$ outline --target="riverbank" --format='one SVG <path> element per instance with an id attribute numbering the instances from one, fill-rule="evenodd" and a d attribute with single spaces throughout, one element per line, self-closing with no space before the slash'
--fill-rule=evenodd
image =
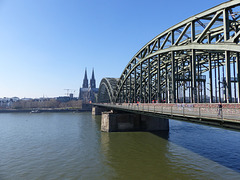
<path id="1" fill-rule="evenodd" d="M 87 109 L 71 108 L 69 109 L 0 109 L 0 113 L 40 113 L 47 112 L 51 113 L 49 112 L 55 112 L 53 113 L 58 112 L 91 112 L 91 111 L 90 107 L 89 109 Z"/>

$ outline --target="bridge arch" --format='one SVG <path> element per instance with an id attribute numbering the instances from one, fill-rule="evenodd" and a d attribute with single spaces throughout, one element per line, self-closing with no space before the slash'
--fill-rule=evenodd
<path id="1" fill-rule="evenodd" d="M 124 102 L 138 102 L 150 103 L 153 101 L 173 103 L 178 102 L 188 102 L 192 103 L 211 102 L 240 102 L 240 62 L 239 58 L 240 48 L 240 0 L 233 0 L 221 4 L 189 18 L 171 27 L 154 38 L 141 48 L 133 57 L 129 62 L 123 71 L 115 87 L 111 92 L 116 92 L 110 95 L 109 101 Z"/>
<path id="2" fill-rule="evenodd" d="M 226 2 L 189 18 L 177 24 L 160 34 L 150 41 L 136 53 L 124 69 L 117 86 L 116 93 L 116 98 L 117 102 L 135 102 L 139 101 L 148 103 L 153 101 L 164 102 L 190 102 L 194 103 L 199 102 L 233 102 L 239 101 L 239 74 L 239 54 L 240 50 L 239 41 L 240 34 L 239 27 L 239 14 L 240 0 Z M 234 101 L 232 96 L 235 92 Z"/>
<path id="3" fill-rule="evenodd" d="M 119 79 L 117 78 L 103 78 L 100 83 L 99 89 L 97 102 L 100 103 L 107 103 L 114 102 L 115 100 L 114 91 L 116 88 L 117 83 Z"/>

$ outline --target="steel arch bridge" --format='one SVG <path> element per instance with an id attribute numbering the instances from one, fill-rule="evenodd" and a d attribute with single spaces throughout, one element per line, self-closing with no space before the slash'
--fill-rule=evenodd
<path id="1" fill-rule="evenodd" d="M 233 0 L 221 4 L 187 19 L 173 26 L 160 34 L 150 41 L 137 52 L 124 69 L 119 79 L 114 79 L 115 83 L 106 83 L 107 78 L 102 80 L 99 91 L 98 102 L 136 102 L 149 103 L 153 101 L 173 103 L 178 102 L 200 103 L 211 102 L 209 103 L 220 102 L 240 102 L 240 59 L 239 61 L 240 46 L 239 42 L 240 36 L 240 0 Z"/>

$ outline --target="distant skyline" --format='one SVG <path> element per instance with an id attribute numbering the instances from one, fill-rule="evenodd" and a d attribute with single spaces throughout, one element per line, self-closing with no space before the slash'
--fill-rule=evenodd
<path id="1" fill-rule="evenodd" d="M 26 97 L 31 98 L 64 96 L 66 92 L 65 88 L 75 90 L 75 96 L 78 96 L 79 89 L 82 85 L 86 67 L 88 74 L 88 79 L 91 78 L 92 69 L 94 69 L 97 87 L 103 77 L 112 77 L 119 78 L 122 72 L 127 64 L 138 50 L 142 48 L 146 43 L 165 30 L 189 17 L 201 12 L 226 1 L 222 0 L 205 0 L 197 1 L 187 0 L 177 1 L 171 0 L 167 1 L 155 0 L 125 0 L 117 1 L 101 0 L 43 0 L 39 1 L 25 0 L 0 0 L 0 98 L 17 96 L 21 98 Z"/>

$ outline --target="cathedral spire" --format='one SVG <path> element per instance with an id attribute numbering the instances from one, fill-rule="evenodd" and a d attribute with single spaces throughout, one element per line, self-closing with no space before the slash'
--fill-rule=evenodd
<path id="1" fill-rule="evenodd" d="M 90 84 L 91 88 L 96 88 L 96 83 L 94 75 L 94 68 L 92 71 L 92 78 L 90 80 Z"/>
<path id="2" fill-rule="evenodd" d="M 93 67 L 92 74 L 92 79 L 96 80 L 95 79 L 94 74 L 94 69 Z"/>
<path id="3" fill-rule="evenodd" d="M 88 82 L 87 73 L 87 69 L 85 69 L 85 74 L 83 82 L 83 88 L 88 88 Z"/>

